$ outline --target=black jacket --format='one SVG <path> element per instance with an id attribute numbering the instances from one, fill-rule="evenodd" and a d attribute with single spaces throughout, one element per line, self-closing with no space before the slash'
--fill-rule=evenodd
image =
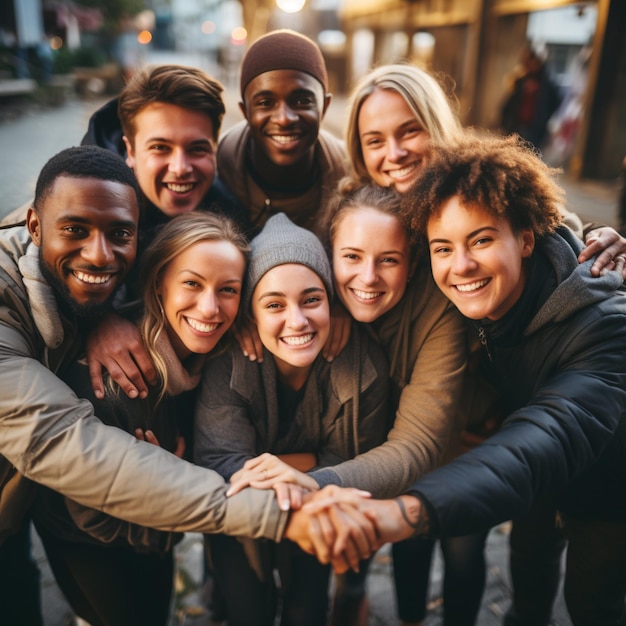
<path id="1" fill-rule="evenodd" d="M 533 503 L 542 498 L 565 512 L 583 518 L 626 522 L 626 461 L 626 429 L 623 418 L 626 413 L 626 294 L 619 290 L 622 275 L 613 271 L 598 279 L 590 276 L 591 261 L 579 266 L 576 258 L 581 245 L 565 230 L 539 241 L 529 267 L 527 284 L 521 299 L 500 321 L 474 325 L 483 342 L 482 364 L 484 373 L 495 383 L 509 412 L 501 430 L 476 448 L 418 481 L 410 491 L 422 499 L 431 513 L 433 531 L 443 535 L 461 535 L 482 530 L 527 512 Z"/>

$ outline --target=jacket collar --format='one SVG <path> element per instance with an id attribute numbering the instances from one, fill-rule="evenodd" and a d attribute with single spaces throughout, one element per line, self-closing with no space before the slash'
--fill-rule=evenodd
<path id="1" fill-rule="evenodd" d="M 25 254 L 19 258 L 18 263 L 19 268 L 27 294 L 34 322 L 47 347 L 53 349 L 60 347 L 64 338 L 64 331 L 59 311 L 56 297 L 52 288 L 43 276 L 40 268 L 39 249 L 31 242 L 28 247 Z"/>

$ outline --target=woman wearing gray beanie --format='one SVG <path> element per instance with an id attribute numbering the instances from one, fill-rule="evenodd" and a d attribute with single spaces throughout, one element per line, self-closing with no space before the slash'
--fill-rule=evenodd
<path id="1" fill-rule="evenodd" d="M 303 472 L 345 461 L 379 444 L 385 439 L 387 412 L 387 364 L 381 349 L 356 322 L 346 347 L 331 364 L 320 355 L 330 329 L 330 305 L 333 294 L 332 276 L 329 261 L 322 245 L 314 234 L 293 224 L 283 213 L 269 219 L 261 233 L 252 242 L 242 308 L 254 321 L 264 347 L 264 362 L 252 362 L 236 347 L 209 362 L 205 368 L 195 418 L 195 462 L 218 471 L 227 481 L 249 460 L 269 452 L 261 458 L 277 458 Z M 271 626 L 275 622 L 279 592 L 282 626 L 322 626 L 327 622 L 329 568 L 291 543 L 271 544 L 253 540 L 242 541 L 221 535 L 208 538 L 215 579 L 226 600 L 229 626 Z M 279 496 L 297 502 L 302 492 L 294 486 L 288 491 L 277 486 Z M 278 570 L 280 593 L 274 581 L 273 568 Z M 275 478 L 267 472 L 267 489 Z M 241 602 L 241 589 L 246 589 L 245 602 Z"/>

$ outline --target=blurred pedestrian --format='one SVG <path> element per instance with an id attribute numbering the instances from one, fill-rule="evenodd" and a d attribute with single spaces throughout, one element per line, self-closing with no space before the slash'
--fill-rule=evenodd
<path id="1" fill-rule="evenodd" d="M 561 166 L 567 163 L 571 157 L 575 147 L 576 139 L 584 113 L 584 105 L 587 89 L 592 50 L 592 46 L 590 42 L 581 48 L 569 66 L 566 77 L 566 86 L 561 104 L 549 121 L 548 126 L 549 135 L 544 151 L 544 159 L 553 166 Z"/>
<path id="2" fill-rule="evenodd" d="M 546 52 L 529 41 L 521 51 L 520 62 L 508 77 L 502 104 L 500 124 L 503 131 L 507 134 L 516 133 L 539 149 L 543 148 L 548 132 L 548 122 L 561 103 L 562 97 L 559 87 L 553 78 L 548 65 Z"/>

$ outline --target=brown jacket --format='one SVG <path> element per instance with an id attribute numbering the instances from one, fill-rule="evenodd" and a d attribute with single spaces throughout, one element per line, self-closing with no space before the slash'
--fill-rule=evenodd
<path id="1" fill-rule="evenodd" d="M 334 190 L 339 180 L 348 173 L 347 159 L 343 142 L 324 130 L 320 131 L 315 149 L 315 166 L 318 172 L 318 180 L 306 191 L 297 195 L 278 194 L 272 195 L 261 189 L 252 177 L 246 162 L 246 156 L 250 134 L 248 123 L 244 121 L 231 128 L 220 140 L 217 157 L 217 166 L 220 178 L 239 201 L 250 213 L 250 219 L 256 233 L 262 228 L 268 218 L 277 213 L 284 212 L 295 224 L 315 231 L 316 220 Z"/>

